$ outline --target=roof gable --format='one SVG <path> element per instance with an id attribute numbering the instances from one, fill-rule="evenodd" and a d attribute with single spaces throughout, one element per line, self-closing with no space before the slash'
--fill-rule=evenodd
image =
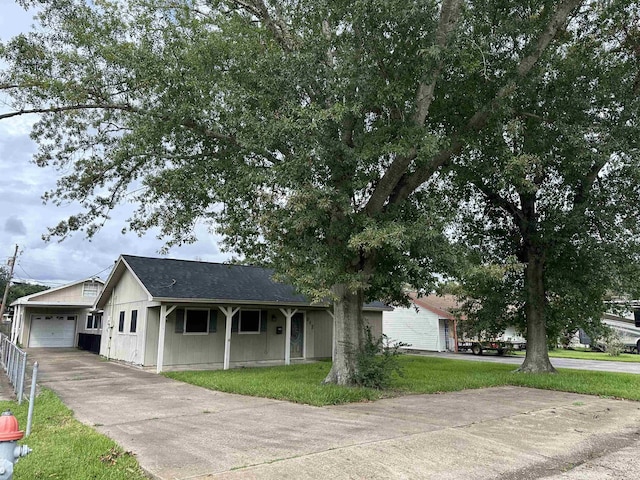
<path id="1" fill-rule="evenodd" d="M 53 303 L 51 304 L 67 303 L 92 305 L 97 297 L 86 297 L 82 296 L 83 290 L 83 284 L 88 283 L 94 283 L 102 286 L 104 283 L 100 278 L 87 278 L 57 287 L 45 290 L 21 297 L 15 300 L 11 305 L 26 304 L 32 303 L 37 304 Z"/>
<path id="2" fill-rule="evenodd" d="M 452 312 L 459 308 L 459 304 L 454 295 L 444 295 L 440 296 L 432 294 L 422 297 L 419 296 L 415 293 L 410 293 L 409 296 L 414 304 L 420 307 L 424 308 L 441 317 L 441 318 L 452 319 L 452 320 L 456 318 Z"/>

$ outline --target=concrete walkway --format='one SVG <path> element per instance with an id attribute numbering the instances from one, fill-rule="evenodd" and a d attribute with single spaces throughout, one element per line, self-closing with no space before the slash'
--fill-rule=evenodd
<path id="1" fill-rule="evenodd" d="M 105 361 L 89 353 L 72 350 L 29 349 L 30 358 L 39 360 L 41 385 L 53 389 L 74 412 L 77 418 L 113 438 L 126 450 L 134 452 L 143 468 L 157 479 L 423 479 L 492 478 L 517 479 L 553 478 L 557 480 L 592 478 L 617 478 L 625 470 L 638 472 L 637 450 L 640 445 L 640 403 L 515 387 L 503 387 L 434 395 L 414 395 L 372 402 L 320 408 L 279 401 L 214 392 L 177 382 L 148 372 Z M 33 426 L 37 429 L 37 407 Z M 599 476 L 584 476 L 596 472 Z"/>

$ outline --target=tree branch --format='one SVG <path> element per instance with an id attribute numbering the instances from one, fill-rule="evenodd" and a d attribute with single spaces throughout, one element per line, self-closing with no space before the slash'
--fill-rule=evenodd
<path id="1" fill-rule="evenodd" d="M 591 188 L 592 187 L 600 172 L 607 163 L 607 159 L 603 156 L 600 160 L 594 163 L 588 173 L 579 183 L 574 199 L 574 206 L 582 206 L 588 200 Z"/>
<path id="2" fill-rule="evenodd" d="M 503 99 L 513 93 L 516 89 L 518 81 L 528 75 L 558 32 L 566 23 L 571 12 L 581 4 L 584 0 L 565 0 L 556 9 L 545 29 L 537 39 L 534 50 L 521 60 L 516 70 L 516 78 L 498 90 L 493 100 L 484 108 L 476 112 L 467 123 L 464 130 L 469 131 L 479 131 L 485 127 L 490 114 L 494 111 Z M 458 136 L 454 136 L 451 147 L 441 151 L 424 167 L 410 174 L 405 174 L 399 182 L 391 196 L 390 202 L 399 202 L 403 201 L 430 177 L 434 172 L 454 155 L 462 150 L 463 144 Z"/>
<path id="3" fill-rule="evenodd" d="M 281 18 L 274 18 L 269 11 L 264 0 L 232 0 L 232 2 L 246 11 L 261 20 L 274 36 L 282 48 L 288 51 L 294 50 L 295 43 L 287 25 Z"/>
<path id="4" fill-rule="evenodd" d="M 99 109 L 100 110 L 117 110 L 140 114 L 149 115 L 165 121 L 171 118 L 166 115 L 156 115 L 142 110 L 127 104 L 114 104 L 107 103 L 103 104 L 81 104 L 53 107 L 26 109 L 0 114 L 0 120 L 28 114 L 56 113 L 60 113 L 68 111 Z M 181 119 L 178 123 L 182 126 L 188 129 L 201 132 L 205 136 L 237 145 L 239 145 L 235 137 L 223 134 L 214 130 L 202 126 L 192 119 Z"/>
<path id="5" fill-rule="evenodd" d="M 370 215 L 379 212 L 387 199 L 397 186 L 411 163 L 417 156 L 417 149 L 412 149 L 409 154 L 396 157 L 384 174 L 375 188 L 365 207 L 365 211 Z M 436 44 L 441 51 L 446 47 L 449 35 L 455 26 L 459 17 L 462 0 L 444 0 L 442 6 L 436 34 Z M 423 126 L 433 99 L 433 94 L 437 80 L 443 67 L 443 61 L 441 57 L 431 79 L 431 83 L 427 84 L 423 82 L 419 85 L 415 100 L 416 108 L 412 121 L 419 126 Z"/>
<path id="6" fill-rule="evenodd" d="M 459 17 L 462 0 L 444 0 L 441 9 L 440 16 L 436 33 L 436 40 L 435 44 L 439 50 L 440 58 L 436 67 L 431 76 L 431 82 L 427 84 L 423 82 L 420 84 L 415 98 L 416 109 L 413 120 L 416 125 L 422 126 L 426 119 L 429 109 L 434 97 L 433 94 L 438 79 L 443 67 L 442 51 L 446 48 L 449 36 L 451 32 L 455 27 Z"/>
<path id="7" fill-rule="evenodd" d="M 484 196 L 487 201 L 497 207 L 503 210 L 511 216 L 520 229 L 524 220 L 523 212 L 515 205 L 489 188 L 489 187 L 480 181 L 477 180 L 472 182 L 474 186 L 476 186 Z"/>

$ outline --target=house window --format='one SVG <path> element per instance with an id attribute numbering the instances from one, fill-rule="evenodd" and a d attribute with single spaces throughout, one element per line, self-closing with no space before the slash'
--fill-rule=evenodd
<path id="1" fill-rule="evenodd" d="M 87 316 L 86 327 L 87 330 L 97 329 L 101 329 L 102 327 L 102 314 L 100 313 L 93 313 L 95 314 L 90 314 Z"/>
<path id="2" fill-rule="evenodd" d="M 240 315 L 238 332 L 241 334 L 259 334 L 260 330 L 261 312 L 258 310 L 241 310 Z"/>
<path id="3" fill-rule="evenodd" d="M 83 297 L 96 297 L 98 296 L 99 288 L 99 284 L 95 282 L 87 282 L 83 284 Z"/>
<path id="4" fill-rule="evenodd" d="M 125 312 L 124 311 L 120 311 L 119 315 L 119 319 L 118 332 L 124 332 L 125 314 Z"/>
<path id="5" fill-rule="evenodd" d="M 137 317 L 138 311 L 136 310 L 132 310 L 131 315 L 130 329 L 130 333 L 135 333 L 137 330 Z"/>
<path id="6" fill-rule="evenodd" d="M 209 326 L 209 309 L 188 309 L 185 311 L 184 326 L 184 334 L 208 334 Z"/>

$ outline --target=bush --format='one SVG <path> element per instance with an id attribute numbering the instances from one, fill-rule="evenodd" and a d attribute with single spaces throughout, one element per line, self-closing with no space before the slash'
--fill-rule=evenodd
<path id="1" fill-rule="evenodd" d="M 393 342 L 384 334 L 378 338 L 374 338 L 370 327 L 366 325 L 364 343 L 357 355 L 357 369 L 353 376 L 353 381 L 356 385 L 369 388 L 381 389 L 385 389 L 389 387 L 394 377 L 403 375 L 402 368 L 397 358 L 403 353 L 399 349 L 409 345 L 401 342 Z"/>
<path id="2" fill-rule="evenodd" d="M 624 349 L 624 344 L 620 336 L 616 333 L 611 333 L 606 340 L 606 353 L 611 356 L 615 357 L 619 356 L 623 353 Z"/>

